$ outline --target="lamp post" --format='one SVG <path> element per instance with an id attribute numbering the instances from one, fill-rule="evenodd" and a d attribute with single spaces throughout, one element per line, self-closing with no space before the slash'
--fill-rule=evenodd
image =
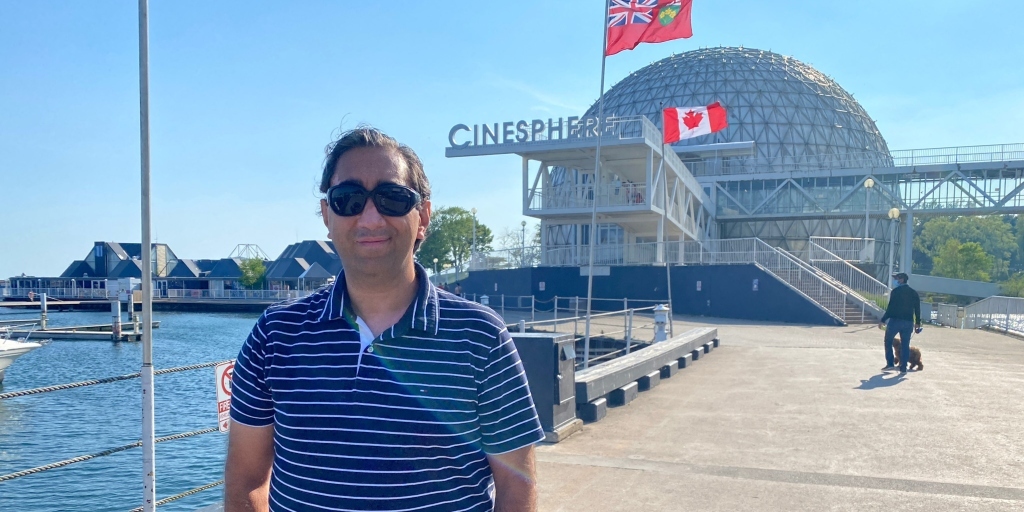
<path id="1" fill-rule="evenodd" d="M 521 263 L 521 267 L 525 267 L 525 232 L 526 220 L 521 221 L 522 233 L 522 242 Z"/>
<path id="2" fill-rule="evenodd" d="M 870 192 L 874 185 L 874 180 L 868 177 L 864 182 L 864 186 L 866 190 L 865 223 L 864 237 L 865 241 L 865 246 L 867 245 L 867 241 L 869 237 L 869 223 L 870 201 Z"/>
<path id="3" fill-rule="evenodd" d="M 475 207 L 470 209 L 473 216 L 472 246 L 471 253 L 471 257 L 470 266 L 471 270 L 476 260 L 476 231 L 477 219 L 476 217 L 477 211 Z"/>
<path id="4" fill-rule="evenodd" d="M 438 258 L 434 258 L 433 260 L 434 266 L 433 268 L 434 272 L 434 284 L 437 285 L 439 284 L 439 277 L 437 272 L 437 268 Z"/>
<path id="5" fill-rule="evenodd" d="M 900 209 L 894 207 L 888 211 L 888 216 L 890 219 L 890 241 L 889 264 L 889 275 L 892 276 L 894 269 L 895 234 L 895 228 L 900 216 Z"/>

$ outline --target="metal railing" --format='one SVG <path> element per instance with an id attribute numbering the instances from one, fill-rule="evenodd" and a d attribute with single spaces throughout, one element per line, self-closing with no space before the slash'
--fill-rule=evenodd
<path id="1" fill-rule="evenodd" d="M 587 347 L 581 344 L 585 339 L 586 297 L 556 297 L 543 301 L 535 301 L 543 308 L 546 304 L 548 308 L 540 314 L 549 318 L 528 321 L 524 318 L 507 324 L 507 329 L 517 332 L 558 332 L 572 335 L 576 346 L 576 369 L 588 367 L 598 362 L 608 361 L 654 342 L 655 328 L 653 313 L 655 305 L 638 307 L 636 305 L 663 303 L 665 301 L 627 299 L 591 299 L 591 345 Z M 593 313 L 610 307 L 614 310 Z M 667 329 L 671 338 L 671 322 Z M 506 320 L 514 319 L 515 315 L 510 315 Z M 616 306 L 624 309 L 615 310 Z"/>
<path id="2" fill-rule="evenodd" d="M 890 290 L 888 286 L 854 266 L 844 259 L 821 246 L 812 240 L 808 246 L 808 259 L 811 265 L 825 272 L 847 287 L 859 294 L 863 298 L 871 301 L 876 306 L 876 310 L 884 309 Z"/>
<path id="3" fill-rule="evenodd" d="M 845 322 L 846 314 L 847 293 L 831 283 L 812 269 L 807 267 L 794 257 L 760 240 L 755 238 L 758 247 L 754 254 L 756 263 L 770 273 L 774 275 L 825 309 L 837 318 Z"/>
<path id="4" fill-rule="evenodd" d="M 875 239 L 840 237 L 819 237 L 813 236 L 809 238 L 810 243 L 815 244 L 822 249 L 845 261 L 870 262 L 874 259 Z"/>
<path id="5" fill-rule="evenodd" d="M 962 328 L 963 326 L 962 308 L 954 304 L 938 304 L 936 308 L 936 322 L 941 325 L 956 328 Z"/>
<path id="6" fill-rule="evenodd" d="M 897 150 L 889 152 L 868 151 L 839 154 L 788 156 L 766 160 L 754 157 L 737 157 L 684 162 L 694 176 L 753 174 L 772 172 L 784 172 L 881 167 L 908 167 L 925 165 L 958 164 L 1024 160 L 1024 143 Z"/>
<path id="7" fill-rule="evenodd" d="M 532 210 L 555 209 L 593 208 L 596 187 L 598 207 L 627 206 L 647 205 L 646 184 L 628 183 L 595 186 L 591 184 L 577 185 L 565 185 L 557 187 L 550 187 L 534 191 L 532 197 L 529 208 Z"/>
<path id="8" fill-rule="evenodd" d="M 298 298 L 306 295 L 315 290 L 239 290 L 186 290 L 169 289 L 165 290 L 155 290 L 154 297 L 159 298 L 182 298 L 205 299 L 285 300 Z"/>
<path id="9" fill-rule="evenodd" d="M 1024 160 L 1024 143 L 952 147 L 899 150 L 891 152 L 893 162 L 895 166 L 906 166 L 969 163 L 993 162 L 1013 160 Z"/>
<path id="10" fill-rule="evenodd" d="M 962 328 L 968 329 L 989 328 L 1001 330 L 1007 333 L 1012 333 L 1024 335 L 1024 298 L 997 296 L 993 296 L 963 307 L 963 315 Z"/>
<path id="11" fill-rule="evenodd" d="M 111 297 L 115 294 L 114 290 L 108 290 L 101 288 L 86 288 L 36 287 L 34 288 L 9 288 L 4 296 L 10 298 L 28 298 L 30 293 L 38 300 L 39 295 L 45 294 L 51 299 L 77 300 L 80 299 L 103 299 Z"/>

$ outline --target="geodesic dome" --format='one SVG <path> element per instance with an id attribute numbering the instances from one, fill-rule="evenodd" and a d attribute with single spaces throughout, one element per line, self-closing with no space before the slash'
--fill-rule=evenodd
<path id="1" fill-rule="evenodd" d="M 719 47 L 696 50 L 668 57 L 634 72 L 613 86 L 604 96 L 604 115 L 627 116 L 644 115 L 661 128 L 663 108 L 708 105 L 718 100 L 727 110 L 728 127 L 721 132 L 681 141 L 672 145 L 680 153 L 684 147 L 714 143 L 755 141 L 756 157 L 750 163 L 765 171 L 797 164 L 822 164 L 856 154 L 858 160 L 884 165 L 891 161 L 886 143 L 874 122 L 856 100 L 836 82 L 812 67 L 793 58 L 766 51 L 746 48 Z M 587 112 L 587 116 L 597 116 L 599 107 L 596 102 Z"/>

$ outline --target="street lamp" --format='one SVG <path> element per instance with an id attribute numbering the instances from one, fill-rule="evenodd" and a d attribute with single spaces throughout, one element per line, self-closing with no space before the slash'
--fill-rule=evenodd
<path id="1" fill-rule="evenodd" d="M 473 237 L 471 255 L 470 268 L 472 268 L 475 263 L 476 259 L 476 229 L 477 219 L 476 217 L 477 211 L 475 207 L 470 209 L 473 216 Z"/>
<path id="2" fill-rule="evenodd" d="M 437 268 L 438 258 L 434 257 L 436 258 L 433 258 L 434 268 L 433 267 L 434 273 L 434 277 L 435 285 L 439 284 L 439 277 L 437 273 Z"/>
<path id="3" fill-rule="evenodd" d="M 525 227 L 527 223 L 525 220 L 521 221 L 522 231 L 522 244 L 521 263 L 521 267 L 525 267 Z"/>
<path id="4" fill-rule="evenodd" d="M 895 236 L 895 228 L 900 216 L 900 209 L 894 207 L 888 211 L 888 216 L 890 219 L 890 241 L 889 264 L 889 276 L 893 275 L 894 267 Z"/>
<path id="5" fill-rule="evenodd" d="M 867 245 L 867 241 L 869 237 L 869 223 L 870 201 L 870 194 L 871 190 L 875 184 L 873 179 L 867 178 L 864 182 L 864 186 L 866 190 L 865 225 L 864 236 L 865 242 L 865 246 Z"/>

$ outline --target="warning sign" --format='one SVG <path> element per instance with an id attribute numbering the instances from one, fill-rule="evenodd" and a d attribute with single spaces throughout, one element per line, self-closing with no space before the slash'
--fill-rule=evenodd
<path id="1" fill-rule="evenodd" d="M 218 418 L 219 428 L 220 432 L 227 432 L 229 428 L 231 389 L 231 381 L 233 370 L 234 362 L 228 362 L 217 365 L 215 369 L 217 386 Z"/>

